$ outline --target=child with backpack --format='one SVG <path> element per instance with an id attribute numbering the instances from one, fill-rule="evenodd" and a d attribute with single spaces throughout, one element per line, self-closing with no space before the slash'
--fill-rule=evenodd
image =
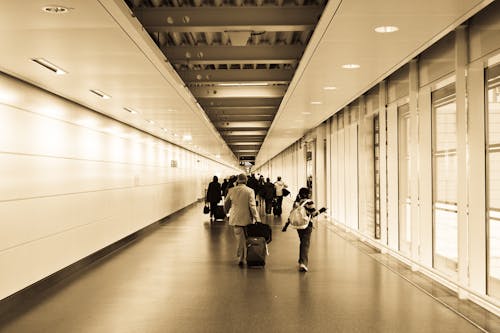
<path id="1" fill-rule="evenodd" d="M 282 229 L 284 233 L 290 224 L 291 226 L 296 229 L 300 240 L 299 257 L 298 264 L 299 262 L 299 271 L 304 272 L 308 271 L 307 264 L 308 266 L 308 254 L 310 243 L 310 239 L 313 227 L 312 218 L 326 211 L 324 207 L 318 210 L 315 209 L 314 203 L 310 198 L 311 194 L 309 189 L 305 187 L 300 189 L 295 201 L 294 206 L 286 223 Z"/>

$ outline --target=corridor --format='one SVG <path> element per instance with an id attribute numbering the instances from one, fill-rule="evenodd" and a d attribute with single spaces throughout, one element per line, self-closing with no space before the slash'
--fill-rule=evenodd
<path id="1" fill-rule="evenodd" d="M 323 219 L 319 221 L 312 235 L 309 273 L 297 272 L 298 238 L 294 229 L 281 233 L 281 219 L 262 214 L 262 221 L 273 226 L 273 240 L 269 248 L 270 254 L 265 268 L 239 268 L 236 263 L 234 238 L 227 222 L 208 222 L 208 215 L 202 215 L 202 203 L 197 203 L 175 214 L 163 221 L 151 232 L 95 263 L 91 267 L 60 282 L 12 313 L 0 323 L 0 332 L 118 332 L 122 333 L 131 332 L 479 332 L 483 331 L 445 306 L 375 259 L 379 254 L 373 254 Z M 482 318 L 481 326 L 491 332 L 500 332 L 499 321 L 491 316 Z M 440 294 L 445 289 L 435 284 L 433 288 Z"/>

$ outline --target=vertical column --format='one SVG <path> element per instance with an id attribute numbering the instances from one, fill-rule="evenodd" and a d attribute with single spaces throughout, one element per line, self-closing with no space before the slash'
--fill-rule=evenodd
<path id="1" fill-rule="evenodd" d="M 325 158 L 326 176 L 326 206 L 330 208 L 330 211 L 327 213 L 331 213 L 332 206 L 332 173 L 331 162 L 332 158 L 331 151 L 331 144 L 332 122 L 332 116 L 326 120 L 325 136 L 326 154 Z"/>
<path id="2" fill-rule="evenodd" d="M 456 83 L 457 130 L 457 158 L 458 168 L 457 197 L 458 203 L 457 207 L 458 211 L 458 282 L 459 286 L 468 286 L 468 268 L 469 256 L 468 249 L 469 245 L 468 240 L 468 218 L 467 205 L 468 197 L 467 193 L 468 189 L 467 164 L 467 126 L 466 75 L 468 59 L 467 26 L 459 26 L 456 30 L 455 53 Z M 459 287 L 458 294 L 459 298 L 467 298 L 467 292 Z"/>
<path id="3" fill-rule="evenodd" d="M 326 205 L 326 184 L 325 155 L 325 136 L 326 126 L 324 122 L 317 127 L 316 132 L 316 142 L 315 155 L 316 155 L 314 164 L 315 168 L 315 173 L 316 199 L 316 203 L 317 207 L 321 207 Z"/>
<path id="4" fill-rule="evenodd" d="M 387 181 L 387 134 L 386 127 L 387 129 L 386 108 L 387 94 L 386 81 L 383 81 L 378 84 L 379 90 L 379 103 L 378 108 L 379 112 L 380 142 L 380 203 L 381 225 L 381 242 L 386 245 L 388 244 L 388 221 L 387 217 L 388 215 L 387 200 L 388 196 L 387 189 L 388 184 Z"/>
<path id="5" fill-rule="evenodd" d="M 399 250 L 399 180 L 398 157 L 398 110 L 397 105 L 394 103 L 387 107 L 387 182 L 387 193 L 388 201 L 387 205 L 388 213 L 388 246 L 395 251 Z"/>
<path id="6" fill-rule="evenodd" d="M 419 161 L 419 198 L 420 212 L 419 210 L 420 219 L 418 222 L 419 226 L 420 244 L 420 263 L 429 268 L 432 268 L 433 262 L 433 227 L 432 204 L 432 141 L 431 134 L 432 130 L 431 99 L 431 88 L 428 86 L 421 89 L 418 97 L 419 133 Z"/>
<path id="7" fill-rule="evenodd" d="M 418 73 L 418 61 L 414 59 L 409 62 L 409 91 L 410 135 L 412 144 L 410 148 L 411 172 L 411 179 L 409 179 L 411 191 L 411 257 L 414 263 L 412 265 L 412 270 L 418 270 L 418 265 L 415 263 L 420 261 L 420 234 L 419 229 L 421 221 L 420 220 L 419 208 L 418 186 L 419 176 L 418 165 L 419 151 L 418 147 L 419 143 L 418 120 L 418 92 L 419 88 Z"/>
<path id="8" fill-rule="evenodd" d="M 468 114 L 468 144 L 469 162 L 468 177 L 469 183 L 468 187 L 469 219 L 472 222 L 468 225 L 469 231 L 469 287 L 480 294 L 486 294 L 486 267 L 487 263 L 486 246 L 486 214 L 485 210 L 486 204 L 486 177 L 485 172 L 486 168 L 485 151 L 485 103 L 484 68 L 482 60 L 479 60 L 469 65 L 467 80 L 468 82 L 468 105 L 470 112 Z"/>

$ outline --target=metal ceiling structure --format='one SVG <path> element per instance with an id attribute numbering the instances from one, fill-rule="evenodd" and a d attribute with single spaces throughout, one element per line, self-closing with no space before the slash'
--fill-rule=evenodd
<path id="1" fill-rule="evenodd" d="M 188 1 L 178 0 L 126 0 L 127 4 L 179 75 L 235 155 L 241 161 L 254 161 L 272 123 L 300 60 L 326 4 L 325 0 L 253 0 L 249 1 L 197 0 Z"/>

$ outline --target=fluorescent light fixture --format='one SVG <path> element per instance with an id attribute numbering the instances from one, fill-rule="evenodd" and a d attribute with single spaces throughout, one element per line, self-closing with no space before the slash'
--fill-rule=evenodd
<path id="1" fill-rule="evenodd" d="M 50 70 L 56 74 L 57 75 L 62 75 L 67 74 L 67 72 L 43 58 L 32 58 L 31 60 L 36 63 Z"/>
<path id="2" fill-rule="evenodd" d="M 103 92 L 99 90 L 95 89 L 92 89 L 89 91 L 95 94 L 104 99 L 110 99 L 111 97 Z"/>
<path id="3" fill-rule="evenodd" d="M 221 159 L 221 156 L 217 154 L 216 156 L 215 154 L 215 158 L 219 159 L 220 157 Z"/>
<path id="4" fill-rule="evenodd" d="M 234 87 L 237 86 L 267 86 L 270 84 L 263 82 L 243 82 L 239 83 L 219 83 L 218 86 Z"/>
<path id="5" fill-rule="evenodd" d="M 399 28 L 395 26 L 380 26 L 373 29 L 378 33 L 390 33 L 395 32 L 399 30 Z"/>
<path id="6" fill-rule="evenodd" d="M 62 6 L 54 5 L 48 5 L 50 6 L 46 6 L 42 7 L 42 11 L 53 14 L 63 14 L 68 12 L 71 8 L 66 7 Z"/>
<path id="7" fill-rule="evenodd" d="M 310 104 L 315 105 L 320 105 L 323 103 L 320 101 L 311 101 Z"/>
<path id="8" fill-rule="evenodd" d="M 137 114 L 138 112 L 130 108 L 124 107 L 123 109 L 128 112 L 132 114 Z"/>
<path id="9" fill-rule="evenodd" d="M 324 86 L 323 89 L 328 91 L 332 91 L 338 89 L 334 86 Z"/>
<path id="10" fill-rule="evenodd" d="M 346 64 L 342 65 L 342 68 L 347 69 L 355 69 L 360 68 L 360 65 L 358 64 Z"/>
<path id="11" fill-rule="evenodd" d="M 192 136 L 190 134 L 187 134 L 183 135 L 183 140 L 186 141 L 190 141 L 192 140 Z"/>
<path id="12" fill-rule="evenodd" d="M 303 113 L 302 111 L 302 114 L 307 115 L 313 114 L 312 113 L 308 111 L 304 111 Z"/>

